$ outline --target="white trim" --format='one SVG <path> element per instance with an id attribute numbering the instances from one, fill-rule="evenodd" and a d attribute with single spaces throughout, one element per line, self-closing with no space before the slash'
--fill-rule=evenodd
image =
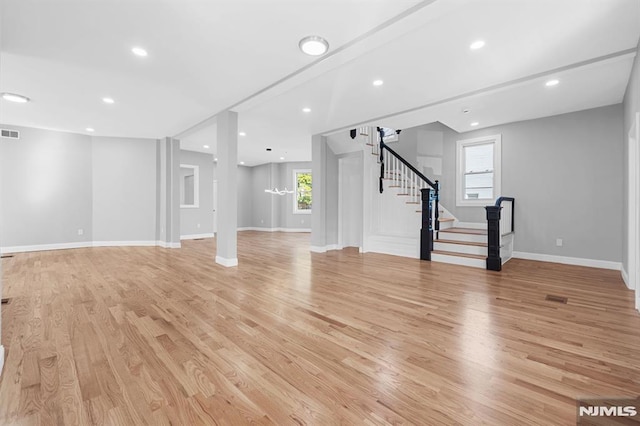
<path id="1" fill-rule="evenodd" d="M 537 261 L 557 263 L 605 269 L 616 270 L 621 270 L 622 266 L 621 262 L 617 262 L 582 258 L 569 257 L 552 255 L 535 253 L 531 253 L 514 251 L 512 255 L 513 258 L 532 260 Z"/>
<path id="2" fill-rule="evenodd" d="M 93 247 L 113 247 L 134 246 L 154 246 L 158 245 L 156 241 L 94 241 L 92 244 Z"/>
<path id="3" fill-rule="evenodd" d="M 181 235 L 180 238 L 182 240 L 189 240 L 205 238 L 213 238 L 215 237 L 214 233 L 202 233 L 204 234 L 199 234 Z"/>
<path id="4" fill-rule="evenodd" d="M 1 377 L 3 370 L 4 363 L 5 357 L 5 353 L 4 348 L 1 344 L 0 347 L 0 377 Z"/>
<path id="5" fill-rule="evenodd" d="M 215 261 L 219 264 L 226 267 L 233 267 L 238 265 L 238 259 L 236 258 L 231 259 L 225 258 L 218 256 L 216 256 Z"/>
<path id="6" fill-rule="evenodd" d="M 199 166 L 197 165 L 180 164 L 179 168 L 186 168 L 193 169 L 194 173 L 194 203 L 189 205 L 180 203 L 180 208 L 199 208 L 199 190 L 200 186 L 199 184 L 200 180 L 199 175 Z M 180 189 L 182 189 L 182 182 L 180 182 Z M 182 202 L 182 195 L 181 200 Z"/>
<path id="7" fill-rule="evenodd" d="M 633 289 L 634 288 L 630 287 L 629 278 L 628 274 L 624 268 L 624 266 L 622 266 L 620 270 L 622 279 L 628 289 L 633 290 Z"/>
<path id="8" fill-rule="evenodd" d="M 78 242 L 68 243 L 48 244 L 36 245 L 24 246 L 20 246 L 2 247 L 0 251 L 2 254 L 40 251 L 61 250 L 70 249 L 85 248 L 92 247 L 94 243 L 90 242 Z"/>
<path id="9" fill-rule="evenodd" d="M 465 222 L 457 221 L 459 222 L 455 223 L 455 227 L 473 229 L 477 229 L 486 230 L 487 228 L 487 223 L 479 223 Z"/>
<path id="10" fill-rule="evenodd" d="M 501 194 L 501 170 L 502 166 L 501 159 L 501 134 L 496 134 L 469 139 L 459 140 L 456 143 L 456 168 L 455 172 L 456 192 L 456 206 L 485 206 L 489 204 Z M 462 155 L 462 149 L 467 146 L 474 145 L 488 144 L 493 142 L 494 146 L 493 152 L 494 158 L 493 170 L 494 176 L 493 199 L 465 200 L 463 196 L 463 180 L 461 177 L 464 172 L 464 159 Z"/>
<path id="11" fill-rule="evenodd" d="M 276 228 L 254 227 L 243 227 L 236 230 L 240 232 L 243 231 L 249 231 L 272 232 L 280 232 L 301 233 L 310 233 L 312 229 L 308 228 Z"/>
<path id="12" fill-rule="evenodd" d="M 293 209 L 293 214 L 312 214 L 313 207 L 308 210 L 298 210 L 297 205 L 297 173 L 307 173 L 312 174 L 312 169 L 293 169 Z M 313 174 L 312 176 L 312 189 L 313 187 Z M 312 190 L 312 195 L 313 193 L 313 188 Z M 312 196 L 312 201 L 313 199 L 313 194 Z"/>
<path id="13" fill-rule="evenodd" d="M 343 249 L 337 244 L 330 244 L 332 245 L 320 246 L 310 246 L 310 251 L 316 253 L 324 253 L 328 251 L 334 250 L 338 250 Z"/>
<path id="14" fill-rule="evenodd" d="M 157 241 L 156 244 L 158 246 L 164 248 L 178 249 L 181 248 L 181 243 L 179 242 L 175 243 L 171 242 Z"/>

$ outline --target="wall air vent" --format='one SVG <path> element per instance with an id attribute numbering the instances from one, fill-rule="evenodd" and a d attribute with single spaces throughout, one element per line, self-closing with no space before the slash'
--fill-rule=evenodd
<path id="1" fill-rule="evenodd" d="M 20 132 L 15 130 L 1 129 L 1 137 L 4 138 L 16 139 L 20 139 Z"/>

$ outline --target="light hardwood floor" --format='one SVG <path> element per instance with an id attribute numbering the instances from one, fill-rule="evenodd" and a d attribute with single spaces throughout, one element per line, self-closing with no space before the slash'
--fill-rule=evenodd
<path id="1" fill-rule="evenodd" d="M 510 261 L 501 273 L 375 254 L 362 255 L 353 249 L 317 254 L 309 253 L 309 234 L 240 232 L 238 268 L 225 268 L 214 264 L 215 240 L 185 241 L 181 250 L 154 248 L 96 248 L 20 254 L 4 261 L 4 296 L 13 299 L 2 309 L 2 341 L 8 353 L 0 386 L 0 424 L 49 424 L 180 425 L 257 423 L 282 425 L 385 424 L 575 424 L 575 398 L 591 396 L 636 396 L 640 394 L 640 316 L 633 308 L 633 297 L 619 278 L 619 272 L 517 260 Z M 568 297 L 568 304 L 544 300 L 547 295 Z"/>

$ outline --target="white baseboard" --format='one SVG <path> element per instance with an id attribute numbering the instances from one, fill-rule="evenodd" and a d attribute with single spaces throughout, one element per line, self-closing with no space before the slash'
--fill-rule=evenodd
<path id="1" fill-rule="evenodd" d="M 92 242 L 79 242 L 69 243 L 47 244 L 28 246 L 12 246 L 0 248 L 0 253 L 4 254 L 30 252 L 60 250 L 97 247 L 115 247 L 138 246 L 159 246 L 165 248 L 179 248 L 181 247 L 180 243 L 168 243 L 161 241 L 94 241 Z"/>
<path id="2" fill-rule="evenodd" d="M 95 241 L 92 243 L 92 247 L 112 247 L 133 246 L 154 246 L 158 245 L 156 241 Z"/>
<path id="3" fill-rule="evenodd" d="M 181 248 L 181 243 L 177 242 L 178 243 L 167 242 L 161 241 L 157 241 L 156 244 L 158 246 L 164 248 L 178 249 Z"/>
<path id="4" fill-rule="evenodd" d="M 37 245 L 21 246 L 15 246 L 1 247 L 0 252 L 3 254 L 41 251 L 60 250 L 92 247 L 94 242 L 78 242 L 68 243 L 48 244 Z"/>
<path id="5" fill-rule="evenodd" d="M 237 258 L 231 259 L 225 258 L 218 256 L 216 256 L 215 261 L 219 264 L 226 267 L 233 267 L 238 265 L 238 260 Z"/>
<path id="6" fill-rule="evenodd" d="M 622 266 L 621 262 L 617 262 L 600 260 L 581 258 L 569 257 L 552 255 L 514 251 L 512 255 L 513 258 L 565 264 L 615 270 L 621 270 Z"/>
<path id="7" fill-rule="evenodd" d="M 182 240 L 190 240 L 206 238 L 214 238 L 215 234 L 213 233 L 205 233 L 201 234 L 196 234 L 184 235 L 180 236 L 181 241 Z"/>
<path id="8" fill-rule="evenodd" d="M 308 228 L 277 228 L 255 227 L 242 227 L 237 229 L 239 231 L 249 231 L 272 232 L 282 232 L 303 233 L 310 233 L 312 229 Z"/>
<path id="9" fill-rule="evenodd" d="M 342 249 L 336 244 L 330 244 L 332 245 L 320 246 L 310 246 L 310 251 L 316 253 L 324 253 L 328 251 Z"/>
<path id="10" fill-rule="evenodd" d="M 621 276 L 627 288 L 633 290 L 633 287 L 630 286 L 629 280 L 629 276 L 625 269 L 624 270 L 624 266 L 622 266 L 620 270 L 621 272 Z"/>
<path id="11" fill-rule="evenodd" d="M 487 229 L 487 224 L 486 222 L 482 223 L 478 223 L 466 222 L 457 221 L 457 223 L 454 222 L 456 227 L 462 228 L 475 229 Z"/>

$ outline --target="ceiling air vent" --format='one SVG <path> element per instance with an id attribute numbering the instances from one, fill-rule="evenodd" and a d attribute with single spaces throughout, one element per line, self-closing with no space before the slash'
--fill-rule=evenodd
<path id="1" fill-rule="evenodd" d="M 1 137 L 4 138 L 16 139 L 20 139 L 20 132 L 15 130 L 1 129 Z"/>

